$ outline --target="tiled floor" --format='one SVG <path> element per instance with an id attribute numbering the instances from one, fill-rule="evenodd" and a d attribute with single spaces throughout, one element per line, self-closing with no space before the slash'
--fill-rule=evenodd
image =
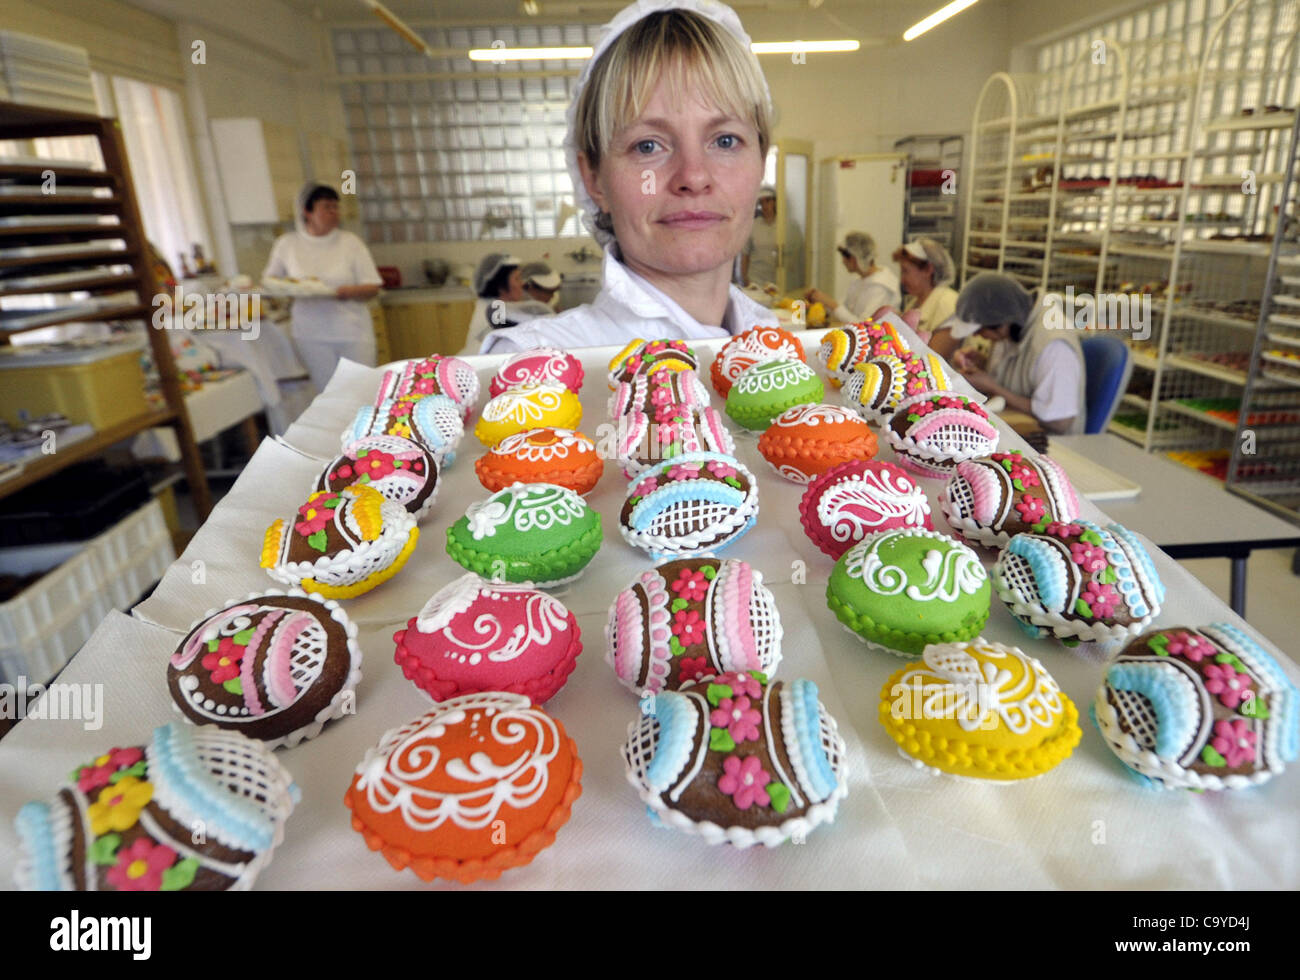
<path id="1" fill-rule="evenodd" d="M 1294 660 L 1300 661 L 1300 576 L 1293 575 L 1291 568 L 1294 551 L 1290 549 L 1255 550 L 1248 561 L 1246 600 L 1246 621 Z M 1225 602 L 1229 602 L 1230 561 L 1226 559 L 1193 559 L 1180 563 Z"/>

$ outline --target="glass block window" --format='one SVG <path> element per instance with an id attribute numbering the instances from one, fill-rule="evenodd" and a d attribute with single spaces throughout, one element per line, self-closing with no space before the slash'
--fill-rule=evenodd
<path id="1" fill-rule="evenodd" d="M 405 242 L 553 237 L 576 237 L 583 232 L 575 217 L 556 229 L 561 203 L 575 197 L 564 159 L 565 113 L 583 61 L 470 62 L 469 48 L 594 46 L 600 25 L 528 25 L 516 26 L 429 28 L 417 30 L 438 57 L 426 57 L 386 27 L 335 29 L 333 47 L 354 161 L 365 236 L 371 242 Z"/>

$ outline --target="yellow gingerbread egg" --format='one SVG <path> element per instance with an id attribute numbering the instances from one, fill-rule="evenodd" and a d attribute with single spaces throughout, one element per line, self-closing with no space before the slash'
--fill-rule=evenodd
<path id="1" fill-rule="evenodd" d="M 475 436 L 486 446 L 494 446 L 501 440 L 513 434 L 543 427 L 566 429 L 576 429 L 582 418 L 582 409 L 578 396 L 558 382 L 542 382 L 517 386 L 501 393 L 487 403 L 475 428 Z"/>

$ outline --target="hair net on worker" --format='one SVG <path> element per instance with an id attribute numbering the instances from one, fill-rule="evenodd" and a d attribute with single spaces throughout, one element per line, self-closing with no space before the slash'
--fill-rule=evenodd
<path id="1" fill-rule="evenodd" d="M 575 131 L 577 110 L 581 94 L 601 56 L 620 35 L 645 17 L 661 11 L 676 9 L 692 11 L 723 26 L 748 48 L 752 43 L 734 10 L 716 0 L 637 0 L 617 13 L 603 29 L 590 58 L 579 77 L 566 112 L 567 129 L 564 144 L 566 162 L 583 224 L 604 249 L 614 238 L 613 233 L 597 226 L 599 208 L 586 189 L 578 163 L 578 136 Z M 764 86 L 770 105 L 770 93 L 764 80 Z"/>
<path id="2" fill-rule="evenodd" d="M 561 276 L 546 262 L 538 261 L 529 263 L 520 269 L 521 278 L 526 285 L 530 284 L 540 288 L 549 290 L 558 289 L 562 282 Z"/>
<path id="3" fill-rule="evenodd" d="M 1034 303 L 1033 297 L 1014 279 L 1004 274 L 985 272 L 974 276 L 960 292 L 956 304 L 955 316 L 959 322 L 952 325 L 953 337 L 960 339 L 974 333 L 983 327 L 1011 324 L 1025 325 L 1029 323 Z"/>
<path id="4" fill-rule="evenodd" d="M 928 237 L 918 237 L 900 249 L 918 262 L 925 262 L 930 264 L 932 272 L 932 286 L 948 285 L 954 280 L 955 272 L 954 261 L 945 247 L 935 239 Z M 896 262 L 899 254 L 895 253 Z"/>
<path id="5" fill-rule="evenodd" d="M 855 257 L 863 271 L 868 270 L 874 262 L 876 255 L 876 244 L 871 235 L 861 232 L 851 232 L 846 235 L 843 243 L 838 247 L 843 251 Z"/>
<path id="6" fill-rule="evenodd" d="M 490 253 L 483 258 L 477 268 L 473 282 L 475 294 L 482 297 L 486 287 L 503 268 L 511 266 L 518 266 L 522 264 L 521 260 L 511 255 L 503 253 Z"/>

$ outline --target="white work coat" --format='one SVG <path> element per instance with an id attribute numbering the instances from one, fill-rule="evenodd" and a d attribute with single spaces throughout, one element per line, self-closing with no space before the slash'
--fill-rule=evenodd
<path id="1" fill-rule="evenodd" d="M 901 301 L 899 279 L 891 270 L 881 267 L 869 276 L 859 276 L 849 285 L 845 299 L 833 312 L 833 316 L 838 322 L 855 323 L 864 320 L 882 306 L 897 307 Z"/>
<path id="2" fill-rule="evenodd" d="M 729 287 L 729 299 L 722 326 L 701 325 L 677 303 L 617 259 L 612 246 L 606 250 L 603 267 L 603 287 L 593 302 L 550 317 L 539 318 L 512 328 L 493 330 L 485 339 L 480 353 L 510 353 L 545 346 L 566 349 L 610 345 L 622 346 L 634 340 L 681 339 L 685 340 L 724 337 L 740 333 L 756 325 L 777 326 L 779 321 L 771 311 L 752 300 L 734 285 Z"/>

